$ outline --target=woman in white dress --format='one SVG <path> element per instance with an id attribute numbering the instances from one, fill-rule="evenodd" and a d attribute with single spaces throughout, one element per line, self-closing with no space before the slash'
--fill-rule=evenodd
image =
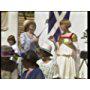
<path id="1" fill-rule="evenodd" d="M 62 20 L 60 23 L 60 30 L 64 31 L 63 32 L 63 35 L 62 33 L 58 39 L 58 43 L 57 43 L 59 50 L 58 48 L 59 51 L 57 55 L 59 54 L 61 56 L 58 56 L 57 62 L 59 66 L 60 77 L 64 79 L 69 79 L 77 77 L 79 77 L 79 72 L 78 72 L 80 64 L 80 61 L 78 57 L 77 59 L 78 55 L 78 51 L 74 43 L 77 42 L 77 38 L 76 34 L 70 32 L 68 29 L 71 25 L 70 21 L 68 20 Z"/>

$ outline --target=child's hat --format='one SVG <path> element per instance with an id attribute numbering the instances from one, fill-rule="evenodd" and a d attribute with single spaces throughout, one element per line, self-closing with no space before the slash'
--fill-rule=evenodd
<path id="1" fill-rule="evenodd" d="M 52 56 L 51 52 L 52 48 L 51 46 L 45 43 L 42 44 L 44 45 L 40 46 L 40 50 L 44 51 L 47 55 L 48 53 L 48 56 Z"/>

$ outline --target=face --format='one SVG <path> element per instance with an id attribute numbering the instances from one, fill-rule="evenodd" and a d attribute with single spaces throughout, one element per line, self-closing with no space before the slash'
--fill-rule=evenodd
<path id="1" fill-rule="evenodd" d="M 15 44 L 14 43 L 14 41 L 10 40 L 7 42 L 11 45 Z"/>
<path id="2" fill-rule="evenodd" d="M 32 23 L 29 27 L 29 29 L 30 33 L 34 33 L 35 29 L 35 27 Z"/>

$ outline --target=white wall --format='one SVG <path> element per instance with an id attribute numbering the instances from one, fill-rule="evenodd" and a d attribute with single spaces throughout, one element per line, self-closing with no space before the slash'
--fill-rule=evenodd
<path id="1" fill-rule="evenodd" d="M 42 33 L 39 40 L 39 44 L 42 45 L 45 40 L 46 40 L 47 36 L 48 24 L 46 24 L 46 21 L 49 17 L 49 12 L 35 12 L 35 21 L 37 26 L 36 29 L 35 33 L 37 36 L 41 33 Z"/>
<path id="2" fill-rule="evenodd" d="M 72 32 L 76 33 L 78 37 L 78 41 L 80 50 L 87 50 L 87 44 L 83 43 L 85 42 L 85 39 L 81 39 L 82 35 L 83 37 L 83 33 L 87 28 L 87 12 L 72 12 L 70 18 L 70 22 L 71 20 L 72 25 L 70 29 Z"/>
<path id="3" fill-rule="evenodd" d="M 8 30 L 4 32 L 2 30 L 1 35 L 1 45 L 8 45 L 7 41 L 7 37 L 10 35 L 14 35 L 17 41 L 18 31 L 18 12 L 8 12 Z"/>

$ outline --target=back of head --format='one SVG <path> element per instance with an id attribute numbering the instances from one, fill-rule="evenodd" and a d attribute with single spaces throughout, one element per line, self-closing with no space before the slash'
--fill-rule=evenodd
<path id="1" fill-rule="evenodd" d="M 26 52 L 23 58 L 22 62 L 24 66 L 28 68 L 31 67 L 37 66 L 36 62 L 38 62 L 36 61 L 40 59 L 39 58 L 37 54 L 32 50 L 30 50 Z"/>
<path id="2" fill-rule="evenodd" d="M 9 60 L 1 60 L 1 70 L 8 71 L 9 72 L 13 72 L 16 68 L 17 70 L 17 63 L 15 61 Z"/>

